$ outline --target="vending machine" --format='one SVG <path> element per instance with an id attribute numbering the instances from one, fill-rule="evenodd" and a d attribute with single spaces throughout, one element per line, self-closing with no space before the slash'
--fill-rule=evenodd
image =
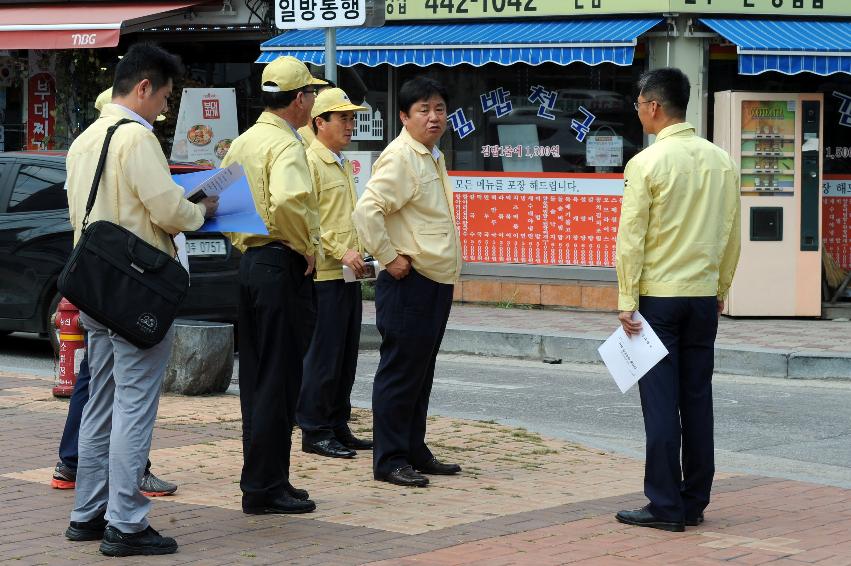
<path id="1" fill-rule="evenodd" d="M 821 242 L 822 118 L 823 94 L 786 94 L 724 91 L 715 93 L 714 142 L 729 152 L 741 170 L 741 254 L 724 313 L 733 316 L 821 316 Z"/>

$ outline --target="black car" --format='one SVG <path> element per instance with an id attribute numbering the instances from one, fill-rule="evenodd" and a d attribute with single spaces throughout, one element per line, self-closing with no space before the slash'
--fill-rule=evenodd
<path id="1" fill-rule="evenodd" d="M 73 237 L 64 185 L 66 177 L 64 152 L 0 152 L 0 335 L 18 331 L 49 336 L 57 349 L 57 334 L 51 326 L 51 318 L 60 299 L 56 286 L 57 278 L 72 250 Z M 236 323 L 238 310 L 238 268 L 241 255 L 224 236 L 218 233 L 203 233 L 191 232 L 186 234 L 191 276 L 189 293 L 180 310 L 179 317 Z M 207 168 L 189 164 L 172 164 L 172 173 L 187 173 Z"/>

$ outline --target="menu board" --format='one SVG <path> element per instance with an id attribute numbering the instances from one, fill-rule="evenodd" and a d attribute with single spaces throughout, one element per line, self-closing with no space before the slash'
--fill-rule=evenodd
<path id="1" fill-rule="evenodd" d="M 592 174 L 449 172 L 453 183 L 455 214 L 465 262 L 494 262 L 560 265 L 614 266 L 616 237 L 623 191 L 623 175 Z"/>
<path id="2" fill-rule="evenodd" d="M 794 195 L 795 150 L 795 121 L 796 101 L 742 101 L 741 153 L 741 193 L 777 194 Z"/>
<path id="3" fill-rule="evenodd" d="M 170 160 L 182 162 L 193 162 L 198 164 L 219 167 L 233 140 L 238 134 L 235 90 L 231 88 L 193 88 L 183 89 Z"/>
<path id="4" fill-rule="evenodd" d="M 822 213 L 822 230 L 825 249 L 843 269 L 851 270 L 851 236 L 849 236 L 849 226 L 851 226 L 851 175 L 842 175 L 840 176 L 826 176 L 823 186 Z"/>

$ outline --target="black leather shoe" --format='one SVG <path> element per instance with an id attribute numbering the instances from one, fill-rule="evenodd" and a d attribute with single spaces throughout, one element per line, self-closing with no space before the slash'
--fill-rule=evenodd
<path id="1" fill-rule="evenodd" d="M 308 491 L 303 489 L 295 488 L 291 483 L 287 482 L 285 486 L 285 491 L 291 496 L 296 499 L 304 501 L 309 499 L 309 495 Z"/>
<path id="2" fill-rule="evenodd" d="M 144 530 L 138 533 L 125 533 L 109 525 L 105 530 L 102 542 L 99 549 L 102 554 L 110 556 L 157 555 L 176 553 L 178 546 L 174 538 L 161 536 L 156 530 L 149 526 Z"/>
<path id="3" fill-rule="evenodd" d="M 665 521 L 658 518 L 651 513 L 646 506 L 636 510 L 627 510 L 619 511 L 616 515 L 617 521 L 626 524 L 644 527 L 648 527 L 673 532 L 684 532 L 684 522 L 677 522 Z"/>
<path id="4" fill-rule="evenodd" d="M 376 477 L 376 479 L 397 485 L 408 487 L 426 487 L 429 482 L 428 478 L 416 472 L 410 465 L 407 465 L 396 469 L 383 477 Z"/>
<path id="5" fill-rule="evenodd" d="M 704 513 L 700 512 L 696 517 L 690 518 L 688 516 L 685 520 L 685 526 L 697 526 L 704 522 Z"/>
<path id="6" fill-rule="evenodd" d="M 340 458 L 355 458 L 356 452 L 340 444 L 335 438 L 314 442 L 302 442 L 302 449 L 304 453 L 312 453 L 327 457 Z"/>
<path id="7" fill-rule="evenodd" d="M 344 433 L 340 434 L 335 434 L 337 441 L 344 446 L 353 450 L 368 450 L 373 448 L 373 442 L 369 440 L 360 439 L 356 437 L 349 431 L 348 434 Z"/>
<path id="8" fill-rule="evenodd" d="M 75 541 L 86 541 L 99 540 L 104 537 L 104 532 L 107 526 L 107 522 L 105 519 L 105 510 L 102 510 L 96 517 L 89 521 L 82 522 L 70 521 L 69 527 L 65 530 L 65 536 L 68 540 Z"/>
<path id="9" fill-rule="evenodd" d="M 258 503 L 246 503 L 244 500 L 242 506 L 244 513 L 256 515 L 269 514 L 298 514 L 311 512 L 315 510 L 316 506 L 314 502 L 308 499 L 302 500 L 285 493 L 268 502 Z"/>
<path id="10" fill-rule="evenodd" d="M 461 472 L 461 467 L 457 464 L 449 464 L 440 462 L 437 458 L 432 458 L 432 460 L 423 465 L 419 465 L 415 468 L 420 472 L 425 474 L 440 475 L 453 475 Z"/>

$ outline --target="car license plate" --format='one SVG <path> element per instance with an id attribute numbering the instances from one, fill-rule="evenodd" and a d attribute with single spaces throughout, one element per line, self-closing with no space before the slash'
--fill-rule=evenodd
<path id="1" fill-rule="evenodd" d="M 186 244 L 187 254 L 190 256 L 195 256 L 210 255 L 223 256 L 227 254 L 226 244 L 224 239 L 187 239 Z"/>

